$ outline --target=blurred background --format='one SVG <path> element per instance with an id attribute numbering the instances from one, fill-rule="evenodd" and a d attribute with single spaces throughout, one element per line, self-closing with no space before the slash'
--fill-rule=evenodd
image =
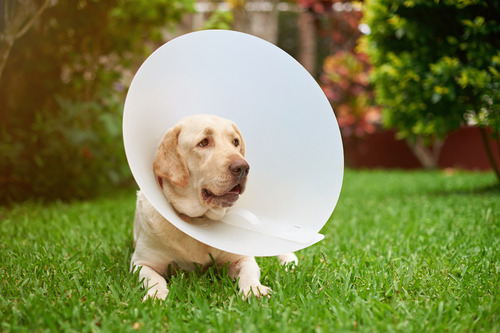
<path id="1" fill-rule="evenodd" d="M 230 29 L 253 34 L 276 44 L 298 60 L 315 78 L 332 104 L 343 135 L 346 166 L 352 168 L 444 169 L 448 173 L 457 169 L 490 170 L 500 178 L 500 2 L 493 0 L 369 0 L 365 1 L 303 0 L 228 0 L 224 1 L 164 0 L 0 0 L 0 203 L 37 199 L 82 199 L 134 184 L 124 154 L 121 133 L 121 119 L 125 97 L 134 73 L 149 54 L 162 44 L 182 34 L 203 29 Z"/>

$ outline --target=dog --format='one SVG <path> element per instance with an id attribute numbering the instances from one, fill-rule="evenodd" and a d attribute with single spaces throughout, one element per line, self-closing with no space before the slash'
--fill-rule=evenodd
<path id="1" fill-rule="evenodd" d="M 234 123 L 226 119 L 210 115 L 195 115 L 183 119 L 165 133 L 157 150 L 152 167 L 163 193 L 178 215 L 188 223 L 197 223 L 201 217 L 219 221 L 244 192 L 250 168 L 245 158 L 245 143 L 240 131 Z M 147 292 L 143 300 L 150 298 L 165 300 L 169 292 L 165 278 L 167 271 L 171 273 L 179 269 L 189 271 L 206 268 L 213 264 L 220 266 L 228 264 L 228 273 L 231 278 L 238 281 L 239 290 L 244 299 L 252 295 L 259 297 L 269 295 L 272 290 L 260 283 L 260 269 L 254 257 L 234 254 L 217 249 L 200 242 L 179 230 L 161 215 L 146 198 L 143 193 L 138 191 L 134 222 L 134 251 L 131 261 L 132 271 L 140 269 L 139 278 Z M 298 260 L 295 254 L 290 253 L 277 256 L 282 265 L 298 265 Z"/>

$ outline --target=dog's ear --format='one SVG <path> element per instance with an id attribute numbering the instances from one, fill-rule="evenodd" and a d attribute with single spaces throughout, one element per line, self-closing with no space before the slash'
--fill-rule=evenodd
<path id="1" fill-rule="evenodd" d="M 245 157 L 245 143 L 242 135 L 240 131 L 237 126 L 233 123 L 232 125 L 235 131 L 236 131 L 240 138 L 240 151 L 243 157 L 244 155 Z"/>
<path id="2" fill-rule="evenodd" d="M 189 181 L 189 172 L 185 163 L 180 153 L 178 145 L 178 138 L 181 131 L 181 126 L 176 126 L 166 132 L 156 154 L 153 166 L 155 174 L 161 178 L 165 178 L 172 184 L 181 188 L 186 187 Z"/>

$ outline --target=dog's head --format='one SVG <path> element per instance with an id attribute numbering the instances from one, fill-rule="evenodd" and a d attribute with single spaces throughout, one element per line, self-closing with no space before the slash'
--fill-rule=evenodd
<path id="1" fill-rule="evenodd" d="M 206 216 L 211 219 L 217 220 L 223 217 L 227 208 L 233 205 L 245 189 L 249 167 L 248 162 L 244 159 L 245 149 L 245 144 L 238 128 L 233 122 L 219 117 L 206 115 L 197 115 L 185 118 L 172 128 L 166 132 L 158 149 L 154 162 L 154 171 L 158 178 L 164 194 L 173 206 L 179 213 L 192 217 Z"/>

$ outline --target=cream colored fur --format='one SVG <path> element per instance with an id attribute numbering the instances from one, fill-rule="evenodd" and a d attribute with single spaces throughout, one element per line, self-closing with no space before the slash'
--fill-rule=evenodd
<path id="1" fill-rule="evenodd" d="M 244 158 L 245 144 L 240 132 L 234 123 L 218 117 L 206 115 L 196 115 L 184 119 L 166 133 L 159 147 L 153 166 L 156 175 L 160 178 L 163 185 L 163 193 L 181 217 L 191 223 L 196 223 L 199 216 L 215 220 L 221 219 L 229 208 L 244 191 L 249 166 Z M 212 264 L 221 265 L 228 264 L 228 272 L 230 277 L 238 281 L 239 289 L 244 298 L 252 294 L 258 297 L 270 294 L 270 289 L 260 283 L 260 270 L 254 257 L 233 254 L 216 249 L 198 241 L 180 231 L 158 213 L 142 192 L 138 193 L 134 224 L 134 238 L 135 250 L 133 254 L 131 264 L 134 270 L 141 268 L 139 277 L 147 291 L 145 298 L 165 299 L 168 294 L 168 290 L 165 275 L 167 271 L 204 269 Z M 297 264 L 298 260 L 294 253 L 277 256 L 281 264 Z"/>

